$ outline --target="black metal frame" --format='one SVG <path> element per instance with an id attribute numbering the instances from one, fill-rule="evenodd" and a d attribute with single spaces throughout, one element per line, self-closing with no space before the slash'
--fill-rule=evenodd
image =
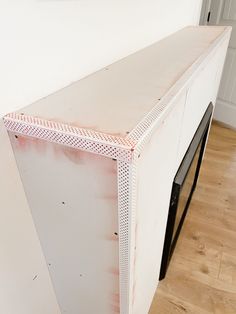
<path id="1" fill-rule="evenodd" d="M 197 183 L 198 178 L 202 160 L 208 134 L 211 117 L 212 115 L 213 107 L 212 103 L 210 103 L 204 115 L 185 155 L 177 172 L 173 183 L 168 217 L 165 238 L 162 259 L 159 280 L 161 280 L 165 277 L 169 263 L 177 242 L 187 211 L 194 191 Z M 196 153 L 200 144 L 201 146 L 196 169 L 193 182 L 190 193 L 187 200 L 183 213 L 176 231 L 174 235 L 173 235 L 180 194 L 184 183 L 189 171 Z"/>

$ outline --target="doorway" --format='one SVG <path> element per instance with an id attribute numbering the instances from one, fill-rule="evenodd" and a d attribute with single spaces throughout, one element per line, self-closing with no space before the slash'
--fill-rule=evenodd
<path id="1" fill-rule="evenodd" d="M 232 33 L 228 49 L 222 77 L 215 109 L 214 118 L 224 123 L 229 125 L 234 128 L 236 128 L 236 0 L 204 0 L 201 13 L 200 24 L 205 25 L 221 25 L 232 26 Z"/>

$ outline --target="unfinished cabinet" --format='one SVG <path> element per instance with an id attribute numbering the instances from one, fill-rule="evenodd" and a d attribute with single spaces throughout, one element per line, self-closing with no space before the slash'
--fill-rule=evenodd
<path id="1" fill-rule="evenodd" d="M 230 28 L 220 27 L 188 27 L 81 80 L 17 112 L 11 113 L 4 117 L 4 122 L 9 134 L 21 177 L 58 301 L 62 313 L 73 314 L 109 314 L 113 313 L 132 314 L 147 314 L 158 282 L 172 184 L 174 176 L 203 115 L 210 101 L 214 104 L 230 34 Z"/>

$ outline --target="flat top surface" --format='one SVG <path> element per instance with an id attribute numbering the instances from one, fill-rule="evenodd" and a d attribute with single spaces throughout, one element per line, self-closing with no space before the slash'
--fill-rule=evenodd
<path id="1" fill-rule="evenodd" d="M 198 27 L 194 26 L 185 28 L 164 39 L 101 70 L 62 89 L 57 92 L 38 101 L 20 111 L 20 112 L 45 119 L 60 122 L 117 136 L 125 137 L 158 102 L 184 73 L 210 46 L 224 31 L 226 27 Z"/>

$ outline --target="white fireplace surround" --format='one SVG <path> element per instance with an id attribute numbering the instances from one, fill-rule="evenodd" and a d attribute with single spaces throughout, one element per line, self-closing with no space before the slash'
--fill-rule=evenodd
<path id="1" fill-rule="evenodd" d="M 158 281 L 171 188 L 174 176 L 207 107 L 210 102 L 215 103 L 230 35 L 231 29 L 227 27 L 203 27 L 188 27 L 73 84 L 19 111 L 6 115 L 3 120 L 7 128 L 33 218 L 47 263 L 58 302 L 62 313 L 77 314 L 103 313 L 144 314 L 148 312 Z"/>

